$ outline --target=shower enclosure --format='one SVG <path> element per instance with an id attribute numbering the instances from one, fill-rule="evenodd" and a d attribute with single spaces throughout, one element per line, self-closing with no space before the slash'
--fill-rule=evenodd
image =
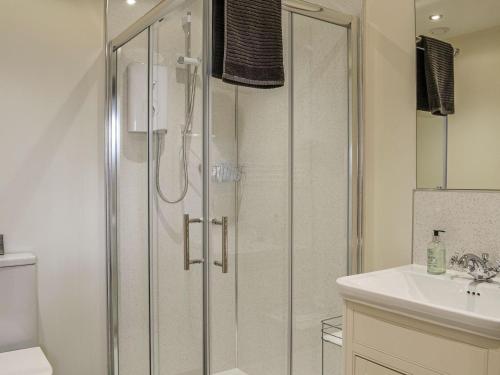
<path id="1" fill-rule="evenodd" d="M 290 375 L 341 374 L 341 347 L 322 344 L 322 320 L 343 314 L 335 282 L 337 277 L 359 271 L 361 259 L 359 210 L 361 201 L 358 110 L 358 18 L 297 0 L 282 3 L 286 85 L 280 89 L 262 90 L 229 85 L 210 77 L 211 45 L 211 1 L 198 0 L 165 0 L 108 44 L 108 86 L 107 177 L 109 337 L 110 375 L 199 375 L 203 374 Z"/>

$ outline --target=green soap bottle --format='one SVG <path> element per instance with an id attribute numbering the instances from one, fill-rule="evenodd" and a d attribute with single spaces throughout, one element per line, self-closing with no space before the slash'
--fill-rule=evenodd
<path id="1" fill-rule="evenodd" d="M 427 250 L 427 272 L 430 274 L 437 275 L 446 273 L 446 251 L 445 246 L 440 237 L 440 233 L 446 232 L 442 230 L 433 230 L 433 239 L 429 244 Z"/>

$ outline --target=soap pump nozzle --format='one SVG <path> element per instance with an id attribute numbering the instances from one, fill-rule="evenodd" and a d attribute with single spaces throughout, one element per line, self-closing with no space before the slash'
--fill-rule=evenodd
<path id="1" fill-rule="evenodd" d="M 442 230 L 433 230 L 433 241 L 439 241 L 440 232 L 441 233 L 446 233 L 446 231 Z"/>

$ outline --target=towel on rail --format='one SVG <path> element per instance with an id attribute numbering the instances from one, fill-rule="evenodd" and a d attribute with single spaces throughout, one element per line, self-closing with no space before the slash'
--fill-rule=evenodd
<path id="1" fill-rule="evenodd" d="M 451 44 L 432 38 L 421 36 L 421 40 L 418 45 L 417 54 L 417 109 L 430 112 L 435 115 L 444 116 L 455 113 L 454 92 L 454 49 Z"/>
<path id="2" fill-rule="evenodd" d="M 282 37 L 281 0 L 212 0 L 213 25 L 212 54 L 212 76 L 219 78 L 226 82 L 233 84 L 259 88 L 275 88 L 284 86 L 283 44 Z"/>

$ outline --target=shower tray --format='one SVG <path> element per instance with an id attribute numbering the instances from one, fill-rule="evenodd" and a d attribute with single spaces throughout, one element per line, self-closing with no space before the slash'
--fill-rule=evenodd
<path id="1" fill-rule="evenodd" d="M 232 369 L 217 373 L 214 375 L 246 375 L 248 374 L 244 372 L 237 368 L 233 368 L 235 369 Z"/>

